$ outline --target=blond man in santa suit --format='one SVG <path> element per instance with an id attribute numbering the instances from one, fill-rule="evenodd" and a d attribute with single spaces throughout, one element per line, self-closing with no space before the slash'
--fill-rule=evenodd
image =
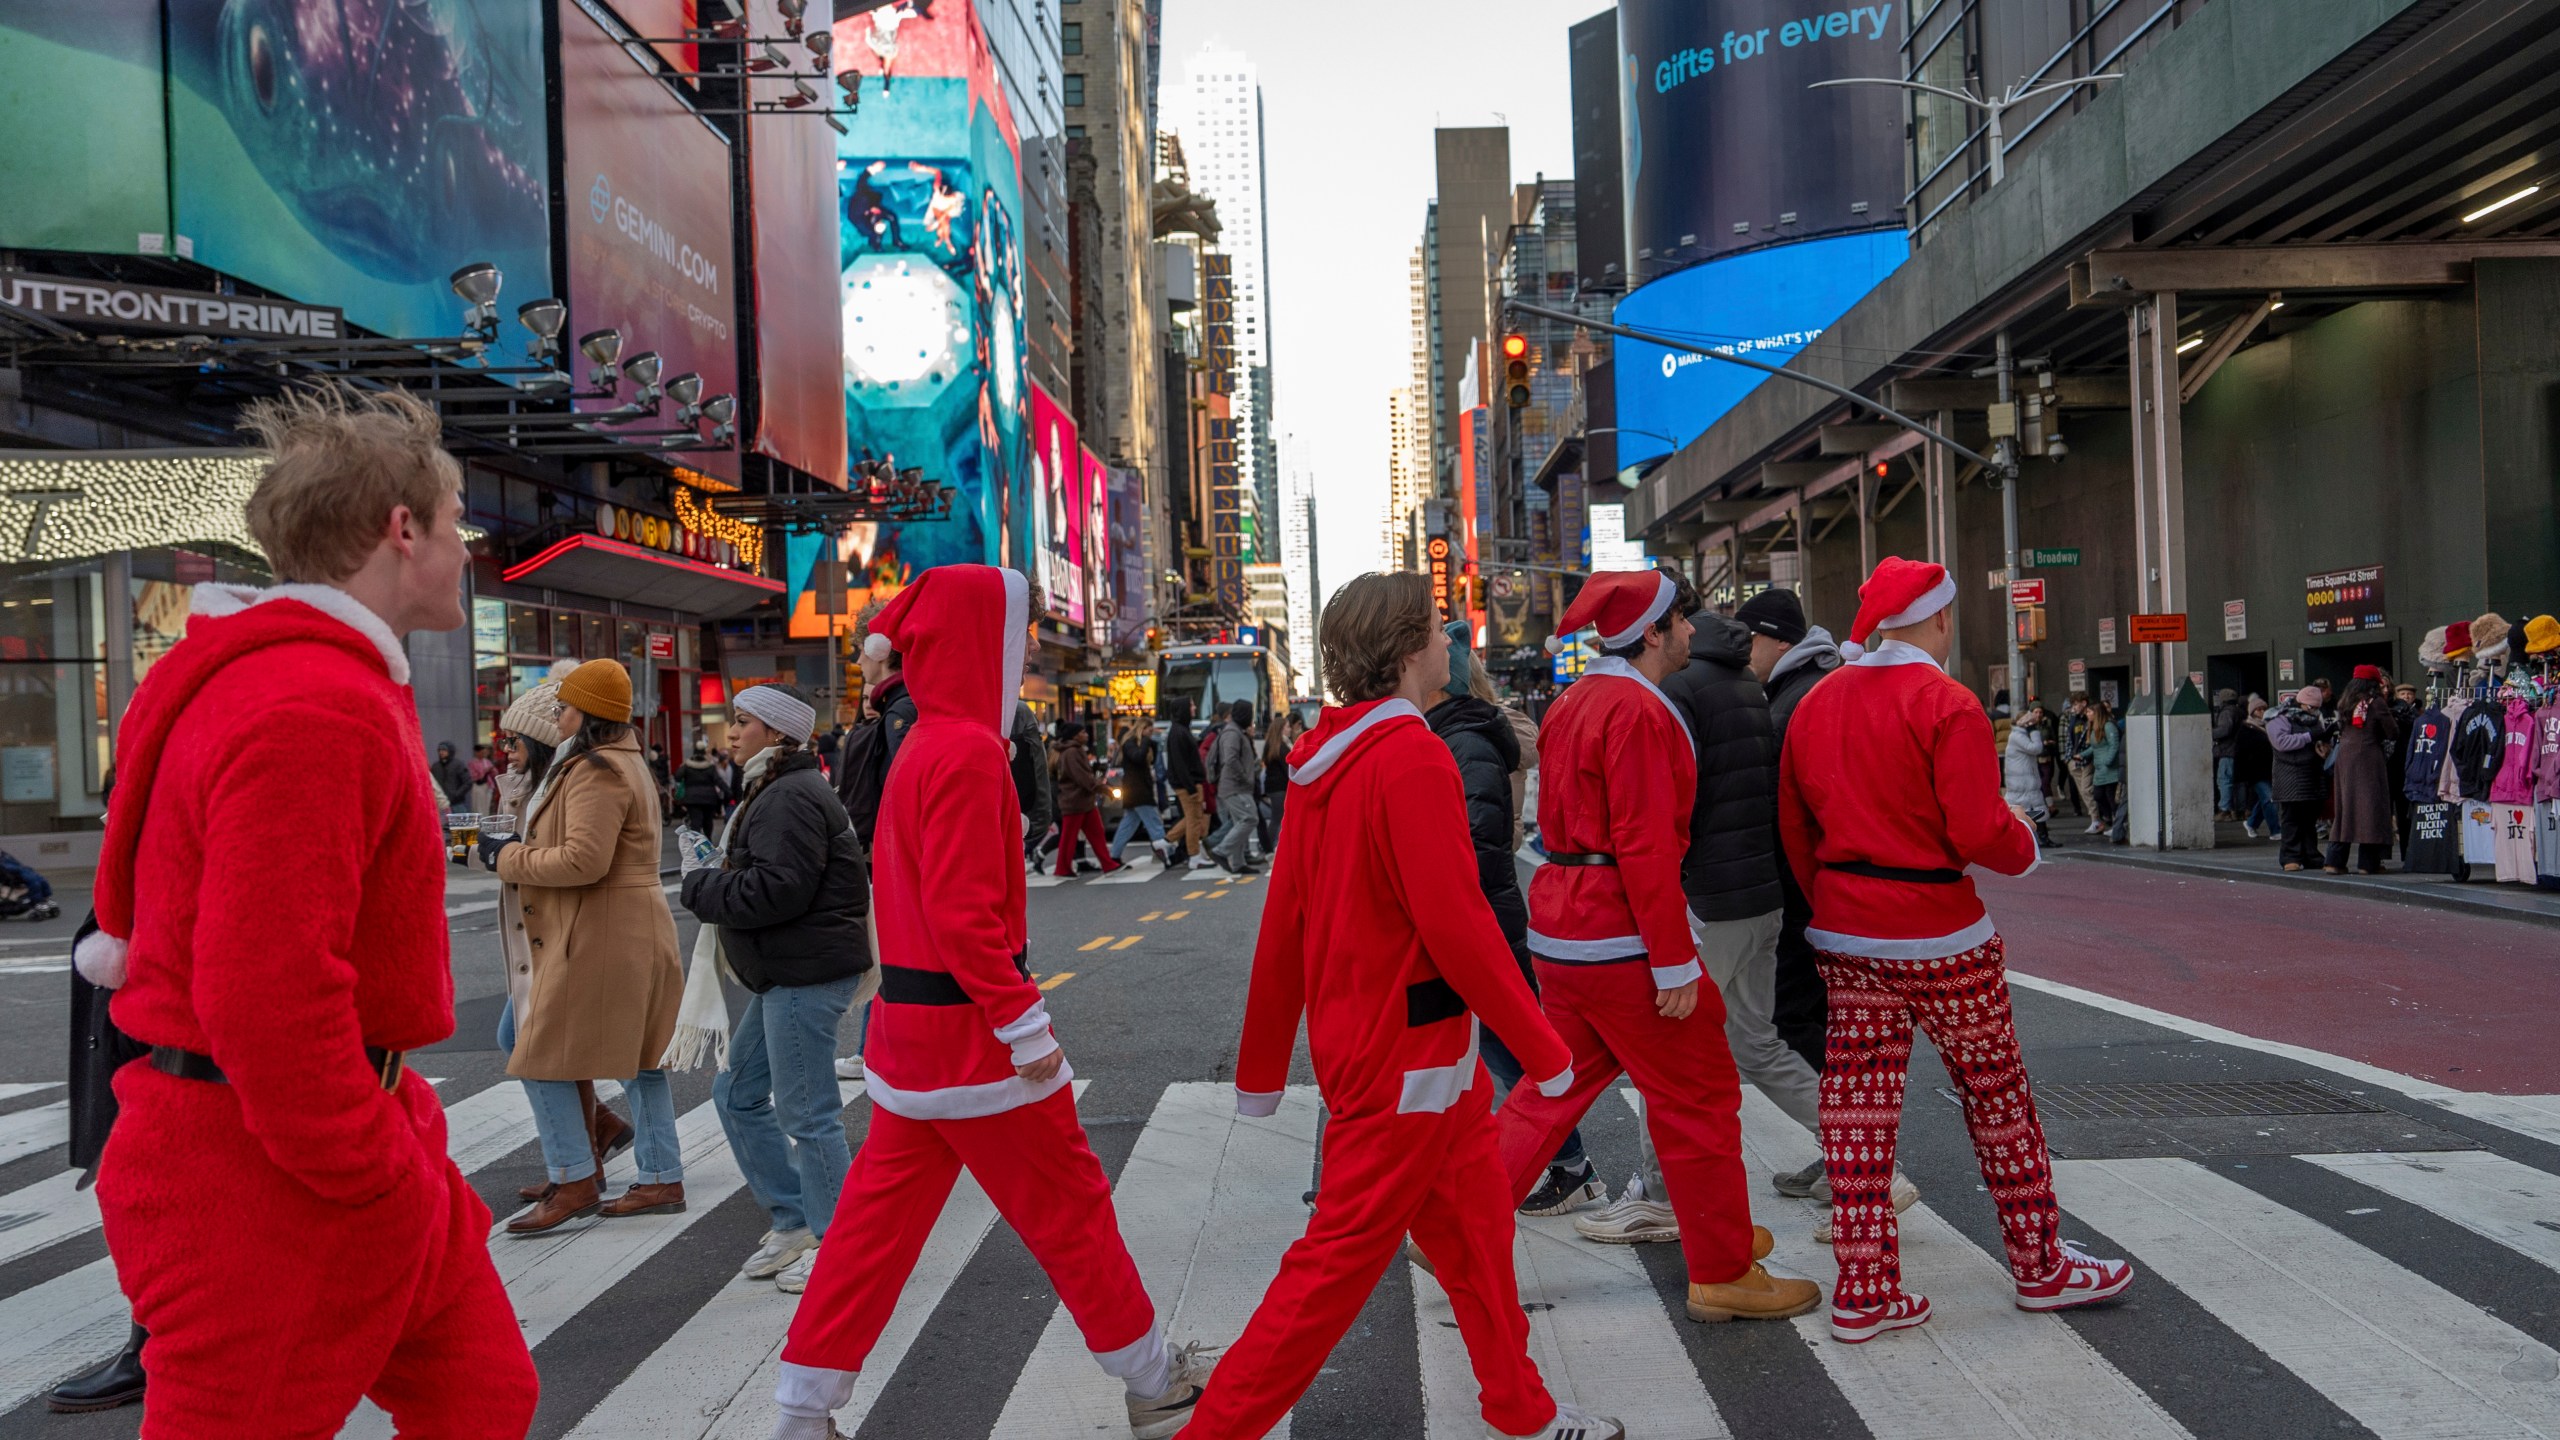
<path id="1" fill-rule="evenodd" d="M 1781 761 L 1780 820 L 1784 851 L 1813 907 L 1808 936 L 1828 992 L 1827 1053 L 1818 1097 L 1839 1268 L 1830 1317 L 1834 1338 L 1852 1344 L 1929 1319 L 1928 1300 L 1901 1290 L 1897 1220 L 1888 1198 L 1915 1021 L 1939 1051 L 1962 1103 L 1987 1189 L 1996 1207 L 2022 1310 L 2070 1309 L 2121 1294 L 2134 1277 L 2125 1261 L 2097 1259 L 2062 1241 L 2047 1149 L 2023 1067 L 2003 964 L 2003 945 L 1966 869 L 2023 877 L 2040 863 L 2032 823 L 2004 801 L 1990 725 L 1981 705 L 1943 669 L 1953 638 L 1954 583 L 1941 565 L 1887 557 L 1865 583 L 1845 665 L 1807 693 L 1792 717 Z"/>
<path id="2" fill-rule="evenodd" d="M 1688 662 L 1695 593 L 1668 571 L 1646 570 L 1594 574 L 1561 618 L 1556 639 L 1593 627 L 1601 653 L 1550 710 L 1539 736 L 1539 830 L 1551 864 L 1540 866 L 1531 884 L 1529 944 L 1547 1018 L 1571 1050 L 1571 1086 L 1552 1098 L 1527 1085 L 1514 1090 L 1499 1113 L 1500 1150 L 1516 1199 L 1529 1195 L 1564 1136 L 1624 1074 L 1639 1091 L 1688 1270 L 1687 1313 L 1692 1320 L 1784 1319 L 1819 1304 L 1820 1288 L 1810 1280 L 1771 1277 L 1760 1265 L 1771 1240 L 1751 1222 L 1739 1131 L 1740 1083 L 1726 1039 L 1723 996 L 1703 981 L 1681 878 L 1696 782 L 1696 749 L 1685 717 L 1659 685 Z"/>

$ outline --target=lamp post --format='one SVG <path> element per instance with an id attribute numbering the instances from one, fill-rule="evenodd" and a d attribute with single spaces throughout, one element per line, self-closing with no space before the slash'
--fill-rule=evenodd
<path id="1" fill-rule="evenodd" d="M 2005 110 L 2040 96 L 2122 77 L 2120 73 L 2108 73 L 2053 82 L 2022 89 L 2016 83 L 1997 96 L 1985 97 L 1963 90 L 1908 80 L 1879 77 L 1854 77 L 1815 82 L 1807 88 L 1859 85 L 1880 85 L 1937 95 L 1987 113 L 1990 148 L 1990 183 L 1996 187 L 2005 177 L 2004 131 L 2003 118 Z"/>

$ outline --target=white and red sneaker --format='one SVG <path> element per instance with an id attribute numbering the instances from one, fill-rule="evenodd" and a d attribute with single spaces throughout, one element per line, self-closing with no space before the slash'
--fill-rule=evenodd
<path id="1" fill-rule="evenodd" d="M 1930 1302 L 1921 1295 L 1904 1293 L 1884 1305 L 1862 1309 L 1832 1308 L 1830 1321 L 1833 1338 L 1843 1343 L 1859 1344 L 1887 1331 L 1915 1327 L 1930 1319 Z"/>
<path id="2" fill-rule="evenodd" d="M 2093 1258 L 2075 1242 L 2063 1241 L 2063 1261 L 2052 1274 L 2036 1282 L 2018 1282 L 2015 1303 L 2021 1310 L 2050 1311 L 2072 1308 L 2108 1299 L 2124 1291 L 2134 1281 L 2134 1268 L 2125 1260 Z"/>

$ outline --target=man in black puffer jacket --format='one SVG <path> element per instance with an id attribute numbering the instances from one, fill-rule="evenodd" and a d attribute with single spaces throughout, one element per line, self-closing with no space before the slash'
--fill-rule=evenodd
<path id="1" fill-rule="evenodd" d="M 1753 633 L 1735 620 L 1704 610 L 1694 615 L 1689 664 L 1668 678 L 1661 688 L 1686 721 L 1698 754 L 1696 795 L 1682 875 L 1701 967 L 1724 996 L 1725 1034 L 1737 1071 L 1792 1117 L 1818 1134 L 1818 1076 L 1802 1057 L 1780 1040 L 1774 1025 L 1776 951 L 1784 915 L 1776 811 L 1779 749 L 1764 689 L 1750 666 Z"/>
<path id="2" fill-rule="evenodd" d="M 1459 769 L 1482 891 L 1533 994 L 1538 986 L 1527 947 L 1528 910 L 1512 845 L 1515 821 L 1510 780 L 1523 763 L 1520 742 L 1507 712 L 1489 698 L 1491 687 L 1469 649 L 1467 623 L 1448 624 L 1450 677 L 1441 699 L 1426 715 L 1427 722 L 1450 750 Z M 1540 1216 L 1565 1214 L 1588 1202 L 1606 1199 L 1606 1188 L 1594 1175 L 1577 1128 L 1567 1136 L 1549 1163 L 1546 1179 L 1519 1207 L 1520 1213 Z M 1484 1062 L 1505 1092 L 1519 1083 L 1524 1069 L 1498 1035 L 1485 1029 L 1481 1041 Z"/>

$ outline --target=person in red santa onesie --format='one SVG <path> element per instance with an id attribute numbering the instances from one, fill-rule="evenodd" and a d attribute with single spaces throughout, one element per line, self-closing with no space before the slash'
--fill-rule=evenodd
<path id="1" fill-rule="evenodd" d="M 782 1352 L 774 1440 L 823 1440 L 837 1434 L 830 1413 L 849 1402 L 857 1372 L 880 1335 L 960 1172 L 965 1166 L 1046 1272 L 1103 1370 L 1126 1383 L 1131 1431 L 1141 1440 L 1172 1436 L 1189 1416 L 1211 1370 L 1196 1346 L 1169 1349 L 1119 1230 L 1108 1182 L 1083 1133 L 1070 1086 L 1073 1077 L 1027 967 L 1023 823 L 1007 749 L 1030 621 L 1027 580 L 1015 570 L 952 564 L 924 571 L 871 624 L 898 651 L 917 716 L 887 777 L 874 827 L 872 906 L 883 970 L 864 1049 L 872 1116 Z"/>
<path id="2" fill-rule="evenodd" d="M 1808 1312 L 1821 1300 L 1814 1281 L 1772 1277 L 1761 1266 L 1771 1238 L 1750 1220 L 1739 1124 L 1740 1083 L 1725 1037 L 1722 995 L 1704 986 L 1681 881 L 1696 782 L 1696 752 L 1685 717 L 1659 685 L 1688 662 L 1695 593 L 1668 571 L 1646 570 L 1594 574 L 1566 610 L 1550 649 L 1584 627 L 1597 627 L 1600 656 L 1551 708 L 1539 734 L 1539 830 L 1551 863 L 1538 867 L 1531 885 L 1529 943 L 1546 1014 L 1571 1050 L 1573 1085 L 1558 1096 L 1516 1090 L 1499 1114 L 1500 1151 L 1515 1198 L 1530 1194 L 1555 1147 L 1623 1073 L 1635 1082 L 1679 1232 L 1689 1280 L 1686 1311 L 1692 1320 L 1781 1319 Z"/>
<path id="3" fill-rule="evenodd" d="M 1560 1092 L 1573 1080 L 1565 1047 L 1538 1012 L 1479 885 L 1457 766 L 1420 709 L 1448 683 L 1448 647 L 1427 576 L 1369 573 L 1346 584 L 1326 606 L 1319 631 L 1329 685 L 1347 704 L 1329 708 L 1289 755 L 1291 794 L 1263 914 L 1236 1068 L 1239 1114 L 1267 1117 L 1281 1104 L 1301 1017 L 1327 1114 L 1318 1207 L 1241 1336 L 1226 1352 L 1184 1440 L 1252 1440 L 1282 1421 L 1355 1319 L 1409 1232 L 1447 1291 L 1478 1379 L 1487 1436 L 1619 1440 L 1620 1426 L 1552 1399 L 1530 1358 L 1513 1268 L 1514 1217 L 1489 1118 L 1491 1083 L 1479 1060 L 1479 1018 L 1501 1036 L 1544 1090 Z"/>
<path id="4" fill-rule="evenodd" d="M 148 1331 L 144 1440 L 327 1440 L 368 1396 L 390 1413 L 404 1435 L 443 1440 L 521 1440 L 537 1404 L 536 1373 L 486 1244 L 491 1215 L 448 1157 L 443 1107 L 403 1056 L 453 1033 L 453 990 L 443 903 L 445 851 L 401 635 L 462 626 L 461 480 L 432 410 L 407 396 L 316 389 L 261 403 L 244 420 L 274 457 L 247 502 L 247 524 L 283 585 L 198 584 L 185 638 L 154 666 L 126 711 L 94 895 L 99 930 L 76 950 L 82 974 L 115 990 L 113 1019 L 151 1052 L 116 1075 L 120 1118 L 104 1153 L 98 1190 L 105 1236 L 137 1323 Z"/>
<path id="5" fill-rule="evenodd" d="M 1865 583 L 1844 666 L 1806 694 L 1792 718 L 1781 767 L 1780 822 L 1785 852 L 1813 909 L 1807 935 L 1828 991 L 1829 1015 L 1819 1111 L 1839 1269 L 1830 1315 L 1834 1338 L 1853 1344 L 1928 1320 L 1928 1300 L 1901 1290 L 1897 1221 L 1889 1198 L 1914 1020 L 1938 1049 L 1959 1095 L 2016 1281 L 2016 1305 L 2029 1311 L 2071 1308 L 2120 1294 L 2134 1278 L 2125 1261 L 2095 1259 L 2061 1239 L 2049 1159 L 2013 1023 L 2001 942 L 1965 868 L 2020 877 L 2040 863 L 2031 821 L 2005 802 L 1989 719 L 1971 694 L 1942 670 L 1953 638 L 1955 583 L 1938 564 L 1886 557 Z"/>

